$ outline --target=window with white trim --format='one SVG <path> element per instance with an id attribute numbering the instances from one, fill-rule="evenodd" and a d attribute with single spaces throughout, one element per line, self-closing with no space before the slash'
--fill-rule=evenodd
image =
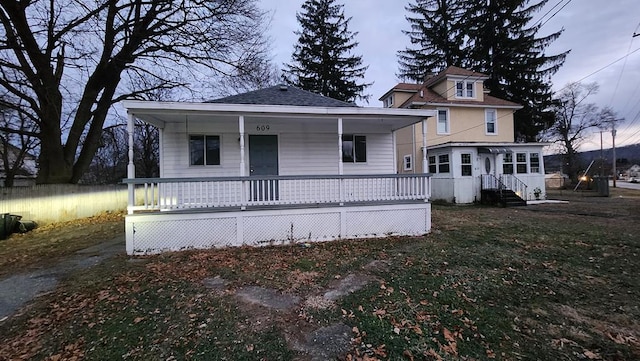
<path id="1" fill-rule="evenodd" d="M 438 156 L 438 173 L 449 173 L 450 169 L 449 154 L 442 154 Z"/>
<path id="2" fill-rule="evenodd" d="M 436 156 L 430 156 L 428 157 L 428 161 L 429 173 L 435 174 L 436 172 L 437 174 L 437 169 Z"/>
<path id="3" fill-rule="evenodd" d="M 343 134 L 342 137 L 342 161 L 346 163 L 359 163 L 366 162 L 366 136 L 361 135 Z"/>
<path id="4" fill-rule="evenodd" d="M 438 109 L 437 112 L 438 112 L 437 117 L 437 134 L 449 134 L 450 132 L 449 111 L 448 109 Z"/>
<path id="5" fill-rule="evenodd" d="M 516 172 L 519 174 L 527 173 L 527 153 L 516 153 Z"/>
<path id="6" fill-rule="evenodd" d="M 497 135 L 497 114 L 496 109 L 486 109 L 485 112 L 485 130 L 487 135 Z"/>
<path id="7" fill-rule="evenodd" d="M 403 170 L 405 171 L 409 171 L 413 169 L 413 164 L 412 155 L 404 155 L 403 160 Z"/>
<path id="8" fill-rule="evenodd" d="M 529 163 L 530 169 L 530 173 L 540 173 L 540 162 L 539 153 L 530 153 L 529 155 L 529 159 L 530 165 Z"/>
<path id="9" fill-rule="evenodd" d="M 503 174 L 513 174 L 514 172 L 513 157 L 513 153 L 509 152 L 510 153 L 505 153 L 503 156 Z"/>
<path id="10" fill-rule="evenodd" d="M 386 98 L 385 98 L 384 102 L 384 106 L 388 108 L 389 108 L 393 106 L 393 95 L 394 94 L 390 95 Z"/>
<path id="11" fill-rule="evenodd" d="M 189 143 L 190 165 L 194 166 L 215 165 L 220 165 L 220 136 L 214 135 L 189 135 Z"/>
<path id="12" fill-rule="evenodd" d="M 472 176 L 472 172 L 471 155 L 470 153 L 462 153 L 461 156 L 461 175 L 464 176 Z"/>
<path id="13" fill-rule="evenodd" d="M 456 81 L 456 97 L 461 98 L 475 98 L 475 82 L 473 81 Z"/>

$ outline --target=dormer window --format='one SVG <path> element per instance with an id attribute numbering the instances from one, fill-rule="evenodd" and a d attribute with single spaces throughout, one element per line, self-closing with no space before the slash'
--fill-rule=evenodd
<path id="1" fill-rule="evenodd" d="M 393 106 L 393 95 L 391 95 L 386 98 L 385 97 L 384 103 L 384 107 L 385 107 L 389 108 Z"/>
<path id="2" fill-rule="evenodd" d="M 456 81 L 456 97 L 461 98 L 475 98 L 475 83 L 472 81 Z"/>

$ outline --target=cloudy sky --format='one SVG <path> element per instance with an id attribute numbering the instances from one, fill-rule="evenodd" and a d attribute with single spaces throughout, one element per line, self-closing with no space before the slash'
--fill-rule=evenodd
<path id="1" fill-rule="evenodd" d="M 565 28 L 563 35 L 548 48 L 548 55 L 571 49 L 563 68 L 552 78 L 554 90 L 558 91 L 571 81 L 596 82 L 600 85 L 600 92 L 589 100 L 599 106 L 612 106 L 625 121 L 619 128 L 616 145 L 640 143 L 640 36 L 633 38 L 633 33 L 640 33 L 640 0 L 549 0 L 545 9 L 539 13 L 540 18 L 550 9 L 548 16 L 542 18 L 543 26 L 540 36 Z M 356 40 L 360 43 L 356 52 L 363 56 L 364 63 L 369 65 L 365 81 L 374 83 L 368 92 L 373 96 L 367 106 L 383 106 L 377 99 L 398 82 L 396 75 L 398 68 L 396 52 L 408 46 L 408 39 L 401 31 L 408 29 L 405 6 L 409 1 L 369 0 L 343 0 L 345 15 L 352 18 L 349 29 L 359 33 Z M 298 28 L 296 12 L 300 11 L 303 0 L 260 0 L 261 7 L 272 13 L 271 36 L 274 45 L 273 52 L 274 61 L 280 66 L 289 61 L 297 38 L 293 32 Z M 600 148 L 600 137 L 596 136 L 583 145 L 582 150 Z M 604 147 L 611 147 L 611 135 L 605 133 Z M 631 55 L 611 65 L 615 61 L 634 51 Z"/>

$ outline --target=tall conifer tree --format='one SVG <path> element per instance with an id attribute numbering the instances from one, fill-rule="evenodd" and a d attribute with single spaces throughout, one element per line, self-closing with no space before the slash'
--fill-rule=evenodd
<path id="1" fill-rule="evenodd" d="M 451 65 L 464 66 L 465 59 L 464 36 L 460 23 L 463 11 L 459 1 L 443 0 L 416 0 L 415 4 L 410 3 L 405 9 L 415 15 L 406 17 L 411 29 L 402 33 L 409 36 L 412 46 L 398 52 L 400 68 L 399 77 L 419 82 L 423 81 L 428 74 L 440 71 Z"/>
<path id="2" fill-rule="evenodd" d="M 362 56 L 354 55 L 353 51 L 358 44 L 355 40 L 357 33 L 349 31 L 348 26 L 351 18 L 345 18 L 342 4 L 335 4 L 335 0 L 306 0 L 302 6 L 302 12 L 296 14 L 301 29 L 295 32 L 298 37 L 298 41 L 294 48 L 291 63 L 285 65 L 283 77 L 286 82 L 297 87 L 343 101 L 352 102 L 359 99 L 367 101 L 370 95 L 363 93 L 370 84 L 364 83 L 363 79 L 368 66 L 363 66 Z"/>
<path id="3" fill-rule="evenodd" d="M 531 6 L 529 0 L 416 0 L 416 4 L 406 8 L 417 17 L 407 17 L 412 30 L 407 32 L 413 44 L 428 44 L 421 49 L 399 51 L 400 76 L 418 81 L 422 80 L 408 71 L 407 64 L 411 64 L 415 68 L 422 67 L 424 73 L 441 71 L 451 64 L 487 74 L 490 78 L 484 83 L 492 95 L 522 104 L 524 108 L 515 113 L 515 136 L 518 141 L 535 141 L 541 131 L 547 129 L 553 122 L 553 114 L 544 111 L 550 107 L 552 96 L 550 78 L 562 65 L 568 52 L 555 55 L 545 55 L 545 49 L 562 34 L 562 30 L 543 37 L 537 37 L 541 24 L 530 25 L 534 14 L 540 11 L 549 0 L 535 1 Z"/>
<path id="4" fill-rule="evenodd" d="M 549 0 L 541 0 L 529 5 L 530 0 L 488 0 L 480 2 L 473 0 L 461 0 L 467 2 L 464 20 L 469 41 L 468 45 L 470 66 L 473 70 L 487 74 L 490 78 L 484 83 L 492 95 L 519 103 L 525 107 L 514 114 L 516 139 L 520 141 L 536 141 L 541 131 L 551 126 L 554 118 L 552 113 L 548 111 L 552 104 L 551 76 L 562 66 L 569 51 L 554 55 L 545 55 L 545 49 L 560 36 L 563 30 L 558 31 L 544 37 L 536 37 L 542 23 L 531 24 L 534 15 L 542 9 Z"/>

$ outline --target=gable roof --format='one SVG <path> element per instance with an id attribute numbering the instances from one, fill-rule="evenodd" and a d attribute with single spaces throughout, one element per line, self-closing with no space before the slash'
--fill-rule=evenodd
<path id="1" fill-rule="evenodd" d="M 437 84 L 443 80 L 448 76 L 455 76 L 460 77 L 473 78 L 479 80 L 483 80 L 488 79 L 488 76 L 485 74 L 461 68 L 454 66 L 450 66 L 433 77 L 429 78 L 425 81 L 425 86 L 430 87 Z"/>
<path id="2" fill-rule="evenodd" d="M 384 94 L 379 100 L 382 100 L 394 92 L 411 93 L 411 97 L 398 106 L 404 108 L 428 105 L 452 105 L 485 107 L 487 106 L 519 109 L 523 107 L 519 104 L 486 94 L 483 97 L 483 101 L 461 99 L 449 100 L 433 90 L 434 86 L 447 79 L 448 76 L 469 78 L 475 80 L 485 80 L 489 77 L 485 74 L 461 68 L 454 66 L 450 66 L 436 75 L 426 80 L 423 84 L 407 83 L 400 83 L 395 86 Z"/>
<path id="3" fill-rule="evenodd" d="M 425 103 L 436 105 L 453 105 L 488 106 L 514 108 L 521 108 L 522 106 L 516 103 L 486 94 L 484 94 L 483 101 L 471 100 L 463 100 L 459 99 L 453 100 L 449 100 L 439 94 L 426 86 L 422 86 L 419 90 L 415 91 L 413 95 L 403 103 L 399 107 L 410 107 L 413 105 L 425 105 Z"/>
<path id="4" fill-rule="evenodd" d="M 241 104 L 276 105 L 302 106 L 321 107 L 358 107 L 353 103 L 345 102 L 301 89 L 293 86 L 283 85 L 278 85 L 258 90 L 208 101 L 208 103 Z"/>

